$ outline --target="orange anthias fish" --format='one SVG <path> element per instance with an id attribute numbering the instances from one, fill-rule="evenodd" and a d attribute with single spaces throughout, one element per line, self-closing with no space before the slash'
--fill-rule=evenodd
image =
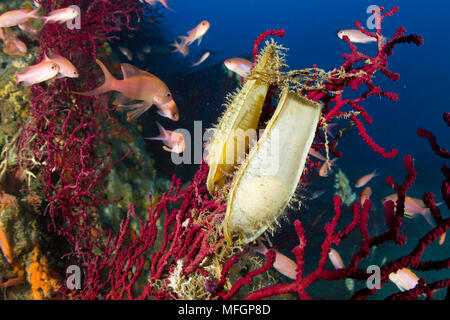
<path id="1" fill-rule="evenodd" d="M 49 80 L 57 76 L 59 72 L 60 68 L 56 63 L 49 61 L 43 61 L 35 65 L 24 68 L 21 73 L 16 75 L 16 83 L 23 82 L 24 86 L 29 86 Z"/>
<path id="2" fill-rule="evenodd" d="M 433 227 L 436 227 L 432 216 L 430 210 L 426 208 L 422 200 L 413 198 L 407 196 L 405 199 L 405 216 L 409 218 L 413 218 L 418 215 L 422 215 L 429 224 Z M 391 194 L 391 195 L 384 197 L 382 200 L 383 205 L 390 200 L 396 203 L 398 196 L 397 194 Z"/>
<path id="3" fill-rule="evenodd" d="M 340 255 L 335 249 L 331 248 L 328 254 L 328 256 L 332 264 L 335 268 L 336 269 L 341 269 L 345 268 L 343 261 Z"/>
<path id="4" fill-rule="evenodd" d="M 339 158 L 336 158 L 332 160 L 328 162 L 329 161 L 325 161 L 319 170 L 319 176 L 323 177 L 327 177 L 329 173 L 329 166 L 330 168 L 335 165 L 334 162 Z"/>
<path id="5" fill-rule="evenodd" d="M 27 52 L 27 48 L 25 44 L 20 39 L 16 38 L 12 40 L 6 40 L 5 43 L 5 47 L 3 50 L 4 53 L 9 55 L 16 56 L 24 56 Z"/>
<path id="6" fill-rule="evenodd" d="M 12 250 L 9 244 L 7 236 L 2 227 L 0 225 L 0 246 L 4 255 L 9 263 L 13 262 L 12 261 Z"/>
<path id="7" fill-rule="evenodd" d="M 197 40 L 198 41 L 198 45 L 200 45 L 202 38 L 206 33 L 210 27 L 210 23 L 208 21 L 204 20 L 193 29 L 189 31 L 188 32 L 188 36 L 180 36 L 180 37 L 183 41 L 183 45 L 189 45 L 191 44 Z"/>
<path id="8" fill-rule="evenodd" d="M 370 196 L 372 195 L 372 190 L 370 186 L 367 186 L 363 191 L 361 194 L 360 199 L 361 206 L 363 206 L 365 200 L 370 200 Z"/>
<path id="9" fill-rule="evenodd" d="M 195 67 L 199 65 L 205 61 L 210 55 L 210 52 L 208 51 L 204 53 L 200 59 L 196 62 L 192 64 L 192 67 Z"/>
<path id="10" fill-rule="evenodd" d="M 49 58 L 45 53 L 43 62 L 44 61 L 50 61 L 55 63 L 58 64 L 58 65 L 60 69 L 58 74 L 55 79 L 59 79 L 67 77 L 70 78 L 78 78 L 79 74 L 76 67 L 67 59 L 63 57 L 56 54 L 52 54 Z"/>
<path id="11" fill-rule="evenodd" d="M 230 58 L 224 61 L 224 64 L 226 68 L 233 72 L 234 72 L 240 76 L 245 78 L 250 72 L 253 66 L 253 63 L 245 59 L 237 57 L 233 58 Z"/>
<path id="12" fill-rule="evenodd" d="M 24 56 L 27 52 L 28 50 L 26 44 L 18 38 L 16 34 L 14 32 L 10 32 L 6 29 L 0 28 L 0 39 L 4 41 L 5 46 L 2 51 L 6 54 L 16 56 Z"/>
<path id="13" fill-rule="evenodd" d="M 443 244 L 445 241 L 446 236 L 446 232 L 444 232 L 440 237 L 438 243 L 440 244 L 438 245 L 443 245 Z"/>
<path id="14" fill-rule="evenodd" d="M 175 11 L 169 7 L 167 3 L 167 0 L 146 0 L 144 1 L 152 6 L 155 6 L 157 2 L 159 2 L 167 9 L 171 11 Z M 141 1 L 142 3 L 142 0 Z"/>
<path id="15" fill-rule="evenodd" d="M 342 40 L 344 36 L 347 36 L 352 43 L 364 43 L 376 42 L 377 40 L 376 38 L 372 37 L 369 36 L 356 29 L 350 29 L 348 30 L 341 30 L 337 32 L 337 36 Z"/>
<path id="16" fill-rule="evenodd" d="M 96 89 L 84 93 L 74 92 L 86 96 L 97 95 L 111 91 L 117 91 L 121 93 L 114 102 L 118 110 L 132 110 L 127 113 L 127 117 L 128 121 L 135 120 L 153 105 L 157 106 L 159 110 L 158 112 L 161 116 L 169 118 L 174 121 L 179 121 L 179 115 L 178 110 L 171 93 L 169 89 L 164 82 L 154 75 L 139 69 L 129 64 L 123 63 L 121 67 L 124 79 L 122 80 L 115 79 L 101 61 L 95 60 L 103 71 L 105 78 L 104 83 Z M 140 103 L 129 105 L 124 104 L 135 100 L 140 100 Z"/>
<path id="17" fill-rule="evenodd" d="M 156 137 L 149 138 L 145 138 L 145 139 L 152 140 L 158 140 L 162 141 L 165 145 L 163 149 L 169 152 L 181 153 L 184 151 L 185 147 L 185 143 L 183 135 L 177 132 L 166 130 L 162 125 L 157 122 L 156 123 L 160 131 L 160 135 Z"/>
<path id="18" fill-rule="evenodd" d="M 40 8 L 37 8 L 33 10 L 23 9 L 14 10 L 6 12 L 1 15 L 0 16 L 0 28 L 7 27 L 11 27 L 26 23 L 30 18 L 40 19 L 40 16 L 36 13 L 38 12 Z"/>
<path id="19" fill-rule="evenodd" d="M 355 185 L 356 188 L 358 188 L 362 187 L 367 184 L 370 180 L 377 176 L 378 176 L 378 174 L 375 169 L 372 173 L 365 175 L 359 179 L 358 180 Z"/>
<path id="20" fill-rule="evenodd" d="M 389 274 L 389 279 L 402 291 L 404 291 L 412 289 L 418 284 L 419 278 L 418 276 L 413 273 L 410 269 L 406 268 L 402 268 L 397 271 L 398 272 L 393 272 Z"/>
<path id="21" fill-rule="evenodd" d="M 174 46 L 176 49 L 170 52 L 172 52 L 172 53 L 176 52 L 180 52 L 183 56 L 187 56 L 189 53 L 189 46 L 187 45 L 183 42 L 177 42 L 175 39 L 175 42 L 171 45 Z"/>
<path id="22" fill-rule="evenodd" d="M 43 17 L 41 18 L 44 22 L 44 24 L 51 23 L 59 23 L 61 24 L 71 20 L 75 18 L 79 15 L 78 11 L 72 8 L 68 7 L 69 8 L 64 8 L 51 11 L 48 16 Z"/>
<path id="23" fill-rule="evenodd" d="M 283 254 L 275 250 L 275 261 L 273 267 L 278 271 L 287 277 L 291 279 L 296 279 L 297 273 L 296 268 L 297 270 L 297 265 L 294 261 Z M 264 245 L 260 239 L 256 239 L 258 244 L 256 247 L 252 247 L 253 250 L 261 254 L 265 255 L 268 251 L 267 247 Z"/>

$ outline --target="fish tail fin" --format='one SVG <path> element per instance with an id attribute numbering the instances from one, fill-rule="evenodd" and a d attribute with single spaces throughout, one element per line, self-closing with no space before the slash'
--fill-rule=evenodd
<path id="1" fill-rule="evenodd" d="M 174 10 L 167 5 L 167 2 L 166 4 L 163 0 L 163 2 L 161 2 L 165 8 L 169 10 L 169 11 L 176 12 Z"/>
<path id="2" fill-rule="evenodd" d="M 433 228 L 436 227 L 433 216 L 431 214 L 430 209 L 426 208 L 424 208 L 423 212 L 422 210 L 422 215 L 425 219 Z"/>
<path id="3" fill-rule="evenodd" d="M 170 52 L 173 53 L 178 52 L 184 56 L 186 56 L 188 54 L 189 50 L 189 48 L 187 52 L 183 52 L 182 49 L 188 45 L 185 44 L 185 40 L 182 40 L 181 42 L 177 42 L 175 39 L 175 42 L 171 45 L 175 47 L 175 49 Z"/>
<path id="4" fill-rule="evenodd" d="M 41 7 L 38 7 L 34 9 L 30 12 L 30 16 L 29 16 L 30 18 L 41 19 L 42 17 L 38 15 L 38 11 L 39 11 Z"/>
<path id="5" fill-rule="evenodd" d="M 192 44 L 192 41 L 188 40 L 189 37 L 187 36 L 179 36 L 180 40 L 181 38 L 181 43 L 178 45 L 181 47 L 185 45 L 190 46 L 188 45 Z M 188 33 L 189 35 L 189 32 Z"/>
<path id="6" fill-rule="evenodd" d="M 179 52 L 180 52 L 181 47 L 181 43 L 180 43 L 175 40 L 175 42 L 171 45 L 174 47 L 176 48 L 170 52 L 172 53 Z"/>
<path id="7" fill-rule="evenodd" d="M 159 135 L 154 137 L 145 138 L 143 139 L 152 140 L 157 140 L 164 141 L 166 139 L 167 135 L 166 131 L 159 122 L 155 121 L 155 122 L 158 127 L 160 133 Z M 168 149 L 167 151 L 169 151 Z"/>
<path id="8" fill-rule="evenodd" d="M 81 93 L 79 92 L 75 92 L 78 94 L 85 96 L 92 96 L 97 95 L 113 90 L 113 83 L 115 79 L 113 76 L 101 61 L 97 59 L 96 62 L 99 65 L 103 72 L 105 79 L 104 83 L 99 87 L 93 90 Z"/>
<path id="9" fill-rule="evenodd" d="M 155 121 L 156 124 L 159 130 L 160 134 L 156 137 L 155 137 L 156 139 L 154 140 L 165 140 L 167 137 L 167 132 L 163 126 L 157 121 Z"/>
<path id="10" fill-rule="evenodd" d="M 373 177 L 375 177 L 379 175 L 379 172 L 377 172 L 377 168 L 375 168 L 372 173 Z"/>

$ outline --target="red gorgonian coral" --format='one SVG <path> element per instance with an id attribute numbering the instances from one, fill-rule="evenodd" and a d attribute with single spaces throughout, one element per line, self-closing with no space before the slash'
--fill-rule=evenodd
<path id="1" fill-rule="evenodd" d="M 103 232 L 95 224 L 96 207 L 106 202 L 103 199 L 104 179 L 115 162 L 111 159 L 109 146 L 104 142 L 108 135 L 101 129 L 104 122 L 117 121 L 110 116 L 110 109 L 106 100 L 100 97 L 88 98 L 72 94 L 75 87 L 75 80 L 65 78 L 44 86 L 36 85 L 32 86 L 31 121 L 22 131 L 19 147 L 23 165 L 32 167 L 36 165 L 40 168 L 47 205 L 46 212 L 50 216 L 49 229 L 63 236 L 78 255 L 91 255 L 93 247 L 100 245 L 92 235 Z M 114 37 L 113 32 L 120 31 L 123 27 L 130 28 L 130 16 L 139 14 L 140 10 L 135 1 L 69 1 L 40 1 L 43 13 L 77 4 L 81 11 L 79 28 L 70 29 L 64 24 L 45 24 L 41 32 L 40 41 L 40 50 L 37 60 L 42 60 L 45 54 L 49 55 L 55 53 L 67 58 L 76 66 L 81 69 L 80 79 L 88 86 L 94 86 L 97 80 L 94 74 L 94 62 L 105 41 Z"/>

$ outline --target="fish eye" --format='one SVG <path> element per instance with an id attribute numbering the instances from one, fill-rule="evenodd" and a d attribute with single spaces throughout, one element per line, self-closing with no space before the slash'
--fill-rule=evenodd
<path id="1" fill-rule="evenodd" d="M 171 93 L 169 92 L 165 95 L 167 95 L 167 97 L 171 97 Z"/>

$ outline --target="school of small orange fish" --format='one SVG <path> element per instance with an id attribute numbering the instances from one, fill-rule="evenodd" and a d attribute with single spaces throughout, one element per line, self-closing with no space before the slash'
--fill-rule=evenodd
<path id="1" fill-rule="evenodd" d="M 158 108 L 157 113 L 174 121 L 178 121 L 180 117 L 176 104 L 170 91 L 164 82 L 155 75 L 126 63 L 121 64 L 123 80 L 115 79 L 103 63 L 97 59 L 97 63 L 103 71 L 105 79 L 103 84 L 96 89 L 86 92 L 73 92 L 86 96 L 98 95 L 111 91 L 120 92 L 113 103 L 118 111 L 127 111 L 127 121 L 134 121 L 154 105 Z M 46 16 L 39 16 L 40 5 L 36 0 L 37 9 L 21 9 L 9 11 L 0 15 L 0 38 L 5 46 L 3 50 L 8 55 L 24 56 L 27 52 L 26 44 L 18 38 L 17 34 L 11 31 L 13 27 L 17 27 L 29 33 L 34 34 L 38 32 L 29 21 L 33 19 L 40 19 L 44 24 L 59 23 L 64 23 L 76 18 L 79 12 L 71 8 L 65 8 L 52 11 Z M 75 78 L 79 76 L 77 68 L 66 58 L 56 54 L 52 54 L 36 64 L 25 68 L 15 76 L 16 84 L 22 83 L 23 86 L 30 86 L 44 82 L 49 83 L 66 77 Z M 185 56 L 189 55 L 189 46 L 196 41 L 200 45 L 203 37 L 210 28 L 210 23 L 204 20 L 191 30 L 187 32 L 187 36 L 179 36 L 180 41 L 175 40 L 173 53 L 178 52 Z M 163 149 L 170 152 L 182 153 L 185 148 L 184 138 L 180 133 L 165 129 L 157 122 L 160 132 L 159 136 L 147 139 L 160 140 L 164 143 Z M 231 58 L 224 61 L 224 66 L 242 77 L 248 75 L 252 66 L 250 61 L 240 58 Z M 144 1 L 154 7 L 158 1 L 168 10 L 173 11 L 167 4 L 167 0 L 146 0 Z M 210 56 L 210 52 L 206 51 L 197 62 L 192 63 L 192 67 L 196 67 L 203 63 Z M 119 49 L 128 60 L 132 60 L 132 53 L 128 48 L 119 47 Z M 146 47 L 143 51 L 147 53 L 151 51 L 151 47 Z M 129 104 L 133 101 L 138 101 L 137 103 Z"/>
<path id="2" fill-rule="evenodd" d="M 98 95 L 112 91 L 118 91 L 118 95 L 113 103 L 118 111 L 127 110 L 127 121 L 133 121 L 154 105 L 158 108 L 158 114 L 177 122 L 180 116 L 176 104 L 170 91 L 166 84 L 156 76 L 148 72 L 126 63 L 121 64 L 123 80 L 116 79 L 101 61 L 96 61 L 104 74 L 104 83 L 97 88 L 87 92 L 73 92 L 86 96 Z M 24 42 L 20 40 L 12 28 L 17 27 L 33 36 L 38 32 L 34 26 L 28 22 L 32 19 L 42 20 L 44 24 L 51 23 L 64 23 L 73 19 L 80 13 L 68 7 L 50 12 L 48 16 L 39 16 L 40 4 L 35 1 L 35 10 L 23 9 L 9 11 L 0 15 L 0 38 L 4 44 L 3 52 L 9 55 L 24 56 L 27 52 L 27 48 Z M 44 56 L 43 60 L 36 64 L 25 68 L 16 75 L 16 84 L 21 83 L 25 86 L 54 81 L 64 78 L 78 78 L 78 69 L 66 58 L 56 54 Z M 189 46 L 196 42 L 198 46 L 210 27 L 210 22 L 204 20 L 173 43 L 173 53 L 178 52 L 185 57 L 189 54 Z M 156 122 L 160 132 L 159 136 L 145 139 L 163 141 L 163 149 L 170 152 L 181 153 L 185 150 L 184 137 L 179 133 L 165 129 L 162 125 Z M 405 206 L 405 216 L 411 218 L 422 216 L 431 226 L 435 226 L 430 214 L 430 210 L 426 208 L 422 200 L 406 197 Z M 411 270 L 404 268 L 389 275 L 389 279 L 402 291 L 414 288 L 419 279 Z M 275 250 L 276 256 L 274 266 L 279 272 L 291 279 L 295 279 L 297 265 L 293 260 Z M 231 71 L 244 78 L 250 73 L 253 63 L 243 58 L 235 57 L 224 60 L 224 66 Z M 375 42 L 374 38 L 366 36 L 358 30 L 341 30 L 336 34 L 340 38 L 347 36 L 353 43 L 364 43 Z M 337 158 L 330 161 L 311 147 L 309 155 L 324 161 L 319 171 L 319 176 L 327 177 Z M 7 261 L 11 263 L 11 250 L 5 233 L 0 225 L 0 246 Z M 330 262 L 337 269 L 344 268 L 344 264 L 340 255 L 335 249 L 331 249 L 329 253 Z M 374 171 L 363 176 L 356 182 L 355 187 L 360 188 L 366 185 L 379 174 Z M 361 205 L 370 198 L 372 191 L 368 185 L 362 192 L 360 198 Z M 259 238 L 258 243 L 252 250 L 264 255 L 268 250 Z M 158 1 L 168 10 L 173 11 L 168 5 L 166 0 L 143 0 L 154 7 Z M 210 56 L 210 52 L 206 51 L 197 62 L 193 63 L 192 68 L 200 65 Z M 127 48 L 119 47 L 121 51 L 128 59 L 132 61 L 132 54 Z M 397 201 L 397 194 L 391 194 L 383 198 L 383 204 L 390 200 Z M 325 191 L 319 191 L 314 193 L 311 199 L 319 198 Z M 439 244 L 444 244 L 445 234 L 439 239 Z M 147 46 L 144 50 L 147 54 L 151 49 Z M 134 104 L 128 104 L 134 101 L 140 101 Z"/>

